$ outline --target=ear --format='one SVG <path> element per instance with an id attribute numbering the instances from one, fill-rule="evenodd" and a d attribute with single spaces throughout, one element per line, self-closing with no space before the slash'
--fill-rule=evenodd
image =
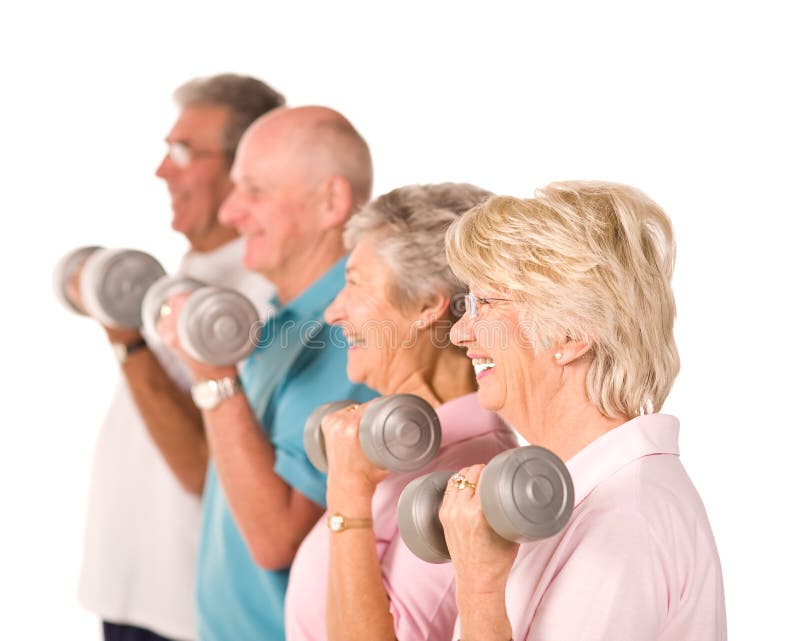
<path id="1" fill-rule="evenodd" d="M 557 365 L 565 366 L 579 359 L 585 354 L 591 350 L 594 342 L 590 341 L 570 339 L 564 341 L 556 343 L 553 348 L 553 357 Z"/>
<path id="2" fill-rule="evenodd" d="M 322 229 L 331 229 L 343 226 L 349 217 L 353 206 L 353 197 L 352 188 L 349 181 L 341 176 L 331 176 L 322 184 L 322 196 L 320 225 Z"/>
<path id="3" fill-rule="evenodd" d="M 415 325 L 420 329 L 424 329 L 428 328 L 438 321 L 447 318 L 449 314 L 450 304 L 450 298 L 446 296 L 441 292 L 437 292 L 428 298 L 419 308 Z"/>

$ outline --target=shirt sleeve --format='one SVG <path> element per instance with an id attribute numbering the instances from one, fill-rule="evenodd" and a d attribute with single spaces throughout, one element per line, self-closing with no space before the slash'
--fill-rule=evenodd
<path id="1" fill-rule="evenodd" d="M 600 521 L 592 520 L 583 532 L 574 532 L 579 539 L 573 543 L 574 549 L 546 589 L 526 636 L 515 629 L 516 638 L 525 638 L 529 641 L 574 641 L 588 639 L 595 641 L 645 641 L 658 638 L 665 623 L 668 609 L 667 581 L 664 570 L 665 557 L 648 524 L 640 513 L 629 511 L 619 511 L 604 515 Z"/>
<path id="2" fill-rule="evenodd" d="M 397 641 L 416 641 L 434 639 L 449 639 L 457 616 L 454 589 L 454 577 L 452 563 L 433 564 L 422 561 L 407 548 L 398 534 L 388 546 L 381 562 L 384 586 L 390 601 L 390 611 L 393 618 Z"/>
<path id="3" fill-rule="evenodd" d="M 390 600 L 390 610 L 394 620 L 397 641 L 412 641 L 449 639 L 452 634 L 457 616 L 453 567 L 451 563 L 435 564 L 425 562 L 414 555 L 402 541 L 398 531 L 394 536 L 381 560 L 384 585 Z M 444 469 L 456 471 L 464 466 L 489 460 L 512 445 L 512 435 L 505 431 L 494 431 L 478 437 L 459 442 L 444 448 L 437 457 L 433 469 Z M 443 425 L 443 431 L 452 426 Z"/>
<path id="4" fill-rule="evenodd" d="M 319 405 L 338 400 L 351 399 L 357 402 L 366 402 L 377 394 L 365 386 L 352 384 L 346 376 L 346 351 L 330 344 L 323 349 L 308 351 L 310 356 L 287 376 L 277 393 L 275 412 L 270 434 L 276 456 L 274 471 L 290 485 L 320 506 L 325 507 L 326 487 L 326 476 L 314 467 L 306 456 L 303 444 L 303 430 L 308 417 Z"/>

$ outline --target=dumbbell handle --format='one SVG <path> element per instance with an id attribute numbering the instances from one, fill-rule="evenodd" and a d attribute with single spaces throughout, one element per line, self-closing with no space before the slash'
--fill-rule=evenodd
<path id="1" fill-rule="evenodd" d="M 359 423 L 359 442 L 364 454 L 376 467 L 398 472 L 414 471 L 427 465 L 438 452 L 441 441 L 441 427 L 435 410 L 425 401 L 417 396 L 409 394 L 394 394 L 377 399 L 368 405 Z M 304 443 L 309 459 L 320 471 L 328 472 L 321 422 L 327 414 L 350 405 L 353 401 L 338 401 L 321 406 L 310 415 L 304 430 Z"/>
<path id="2" fill-rule="evenodd" d="M 482 473 L 479 491 L 482 510 L 489 525 L 497 534 L 510 541 L 527 542 L 548 538 L 561 530 L 571 515 L 574 502 L 574 490 L 569 472 L 563 462 L 549 450 L 534 445 L 505 451 L 492 459 Z M 421 558 L 433 562 L 446 562 L 449 557 L 438 513 L 448 483 L 453 473 L 449 471 L 438 471 L 414 480 L 403 490 L 398 503 L 398 525 L 402 537 L 410 549 Z"/>
<path id="3" fill-rule="evenodd" d="M 147 291 L 142 302 L 142 319 L 145 330 L 150 336 L 158 336 L 157 324 L 160 319 L 163 306 L 172 296 L 181 293 L 194 291 L 204 286 L 203 282 L 189 277 L 170 275 L 166 275 L 153 283 Z"/>

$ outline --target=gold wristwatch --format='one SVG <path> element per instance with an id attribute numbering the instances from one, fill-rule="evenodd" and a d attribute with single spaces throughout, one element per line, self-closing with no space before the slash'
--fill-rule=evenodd
<path id="1" fill-rule="evenodd" d="M 328 527 L 331 532 L 336 533 L 349 529 L 362 528 L 371 528 L 373 523 L 372 518 L 348 518 L 337 512 L 328 515 L 327 522 Z"/>

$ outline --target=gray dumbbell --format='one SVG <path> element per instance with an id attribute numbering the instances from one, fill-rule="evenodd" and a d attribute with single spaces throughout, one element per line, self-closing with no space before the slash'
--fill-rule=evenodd
<path id="1" fill-rule="evenodd" d="M 157 324 L 160 318 L 163 305 L 175 294 L 193 292 L 206 285 L 204 283 L 195 279 L 188 277 L 169 275 L 165 275 L 153 283 L 147 291 L 142 302 L 142 323 L 147 333 L 151 336 L 158 336 Z"/>
<path id="2" fill-rule="evenodd" d="M 94 253 L 102 249 L 100 246 L 84 246 L 76 249 L 66 254 L 59 260 L 54 269 L 53 276 L 53 288 L 56 295 L 60 302 L 70 310 L 81 315 L 85 315 L 86 311 L 74 300 L 69 295 L 69 286 L 76 273 L 82 268 L 88 258 Z"/>
<path id="3" fill-rule="evenodd" d="M 59 261 L 54 274 L 54 284 L 57 296 L 72 310 L 92 316 L 105 325 L 121 328 L 137 328 L 141 326 L 141 304 L 146 291 L 154 281 L 164 275 L 164 270 L 155 258 L 141 251 L 125 249 L 105 249 L 97 247 L 84 247 L 71 252 Z M 79 289 L 82 301 L 82 308 L 67 295 L 69 283 L 80 269 Z"/>
<path id="4" fill-rule="evenodd" d="M 233 290 L 207 286 L 195 290 L 187 299 L 178 319 L 177 326 L 177 333 L 182 346 L 192 358 L 215 366 L 234 365 L 248 355 L 255 346 L 258 337 L 253 333 L 258 327 L 259 317 L 257 311 L 248 298 Z"/>
<path id="5" fill-rule="evenodd" d="M 506 451 L 493 458 L 483 471 L 480 484 L 480 502 L 485 517 L 491 528 L 504 539 L 520 543 L 545 539 L 561 531 L 571 516 L 574 503 L 574 490 L 570 474 L 561 459 L 547 449 L 536 446 L 527 446 Z M 407 547 L 420 558 L 431 563 L 442 563 L 451 560 L 438 514 L 445 490 L 453 471 L 437 471 L 414 480 L 405 487 L 398 502 L 397 517 L 400 534 Z"/>
<path id="6" fill-rule="evenodd" d="M 437 413 L 426 401 L 412 394 L 396 394 L 377 399 L 368 406 L 361 419 L 359 426 L 359 440 L 363 453 L 374 465 L 383 469 L 400 472 L 414 471 L 422 468 L 434 458 L 441 444 L 441 428 Z M 329 413 L 351 405 L 354 401 L 338 401 L 320 406 L 310 416 L 306 423 L 304 431 L 304 445 L 310 461 L 322 472 L 328 471 L 323 432 L 321 426 L 323 417 Z"/>

